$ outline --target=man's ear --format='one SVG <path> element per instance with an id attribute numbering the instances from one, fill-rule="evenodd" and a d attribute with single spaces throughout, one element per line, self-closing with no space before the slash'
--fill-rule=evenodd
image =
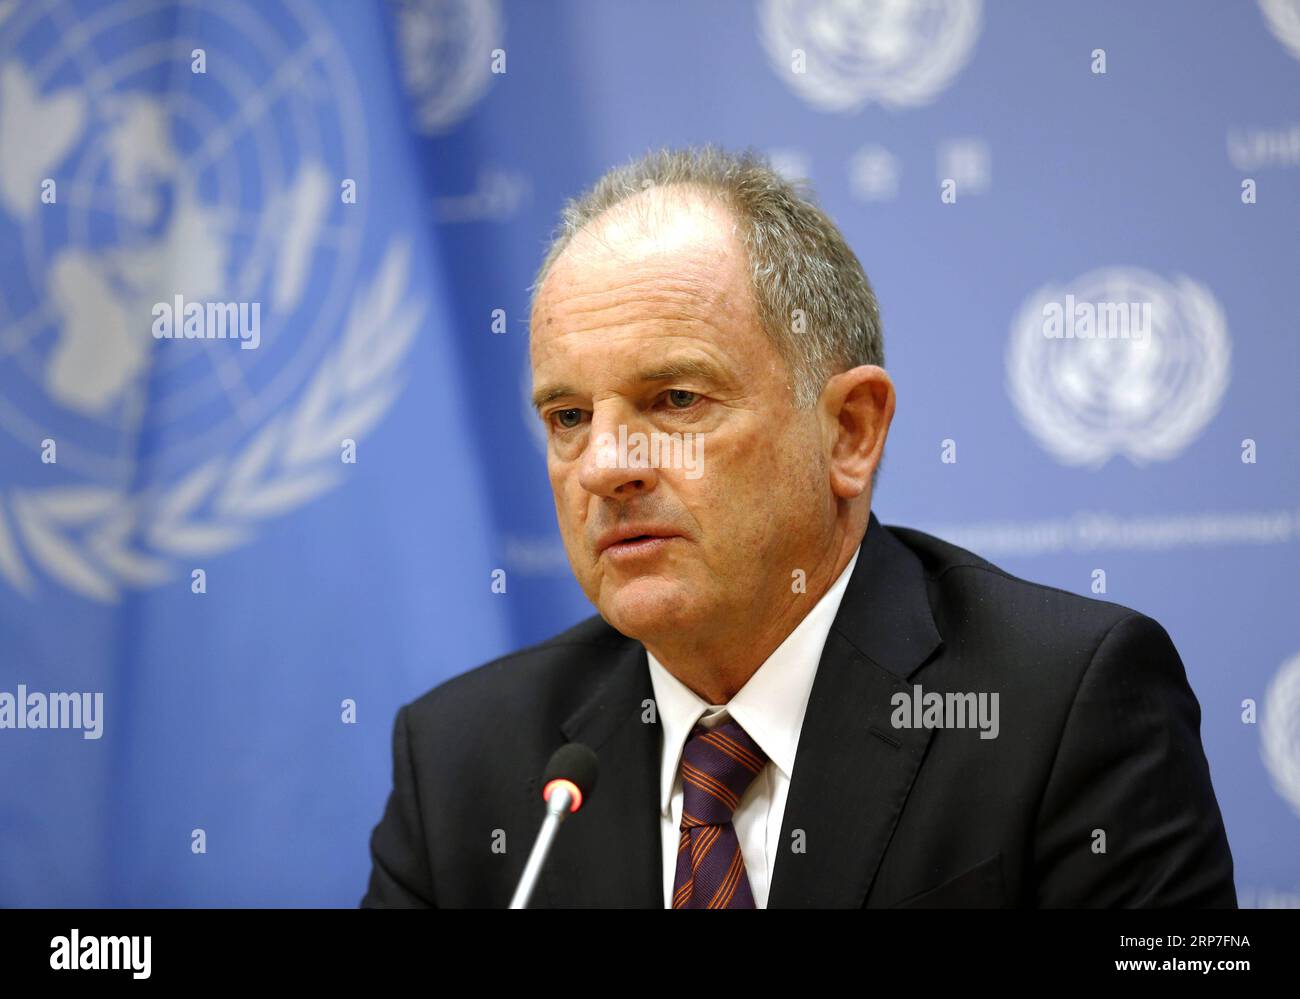
<path id="1" fill-rule="evenodd" d="M 829 444 L 829 460 L 832 490 L 841 499 L 855 499 L 870 487 L 873 474 L 879 463 L 895 409 L 895 391 L 890 377 L 881 366 L 862 365 L 836 375 L 827 381 L 819 400 Z"/>

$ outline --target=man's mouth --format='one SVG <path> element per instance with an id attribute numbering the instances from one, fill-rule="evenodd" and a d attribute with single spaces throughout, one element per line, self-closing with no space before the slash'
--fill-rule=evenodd
<path id="1" fill-rule="evenodd" d="M 606 548 L 603 553 L 606 557 L 621 560 L 646 557 L 656 555 L 669 545 L 675 539 L 670 537 L 642 535 L 637 537 L 614 543 Z"/>
<path id="2" fill-rule="evenodd" d="M 633 528 L 609 532 L 601 538 L 598 544 L 598 555 L 620 560 L 643 557 L 658 554 L 680 536 L 665 529 L 637 529 Z"/>

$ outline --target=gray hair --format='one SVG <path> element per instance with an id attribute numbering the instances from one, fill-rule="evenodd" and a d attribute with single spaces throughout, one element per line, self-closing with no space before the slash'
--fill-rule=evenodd
<path id="1" fill-rule="evenodd" d="M 653 186 L 684 185 L 717 198 L 730 209 L 748 258 L 752 291 L 760 323 L 789 366 L 796 406 L 810 407 L 831 375 L 864 364 L 884 366 L 883 341 L 877 300 L 860 263 L 831 219 L 816 205 L 808 182 L 788 180 L 772 168 L 766 158 L 750 149 L 734 154 L 710 145 L 701 148 L 659 149 L 608 171 L 584 194 L 567 202 L 531 290 L 534 297 L 555 262 L 576 235 L 604 213 Z"/>

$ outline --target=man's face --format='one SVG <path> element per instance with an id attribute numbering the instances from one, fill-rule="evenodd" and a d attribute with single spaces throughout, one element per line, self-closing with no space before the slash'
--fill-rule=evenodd
<path id="1" fill-rule="evenodd" d="M 539 290 L 530 326 L 534 397 L 548 433 L 548 467 L 561 532 L 573 570 L 589 599 L 615 629 L 646 642 L 673 631 L 706 637 L 721 622 L 746 621 L 789 600 L 792 575 L 829 535 L 836 508 L 827 480 L 827 459 L 815 409 L 795 410 L 786 362 L 760 327 L 751 294 L 744 253 L 724 208 L 669 193 L 649 227 L 614 210 L 568 246 Z M 657 468 L 634 447 L 655 433 L 680 435 L 684 460 L 674 466 L 666 449 Z M 631 446 L 619 453 L 620 428 Z M 656 189 L 641 197 L 666 198 Z"/>

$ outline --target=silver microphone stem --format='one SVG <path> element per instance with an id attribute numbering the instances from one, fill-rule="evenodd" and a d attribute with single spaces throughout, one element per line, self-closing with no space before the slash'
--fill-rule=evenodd
<path id="1" fill-rule="evenodd" d="M 522 909 L 526 907 L 534 889 L 547 855 L 561 823 L 569 813 L 573 800 L 573 794 L 563 785 L 558 785 L 552 792 L 547 802 L 547 813 L 509 906 L 510 909 Z"/>

